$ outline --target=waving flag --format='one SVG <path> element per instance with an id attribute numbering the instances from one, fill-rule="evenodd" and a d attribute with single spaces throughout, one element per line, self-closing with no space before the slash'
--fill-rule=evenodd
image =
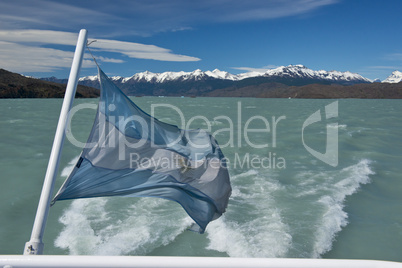
<path id="1" fill-rule="evenodd" d="M 225 211 L 231 191 L 229 176 L 223 155 L 216 141 L 210 134 L 203 130 L 182 130 L 176 126 L 161 122 L 143 111 L 136 105 L 98 68 L 98 72 L 101 89 L 101 93 L 97 115 L 91 132 L 85 147 L 75 167 L 54 198 L 53 203 L 58 200 L 107 196 L 160 197 L 178 202 L 185 210 L 197 225 L 192 229 L 203 233 L 208 223 L 222 215 Z"/>

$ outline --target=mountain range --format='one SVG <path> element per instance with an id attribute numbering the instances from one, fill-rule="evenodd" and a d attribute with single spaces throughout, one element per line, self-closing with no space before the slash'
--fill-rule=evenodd
<path id="1" fill-rule="evenodd" d="M 251 78 L 289 78 L 311 79 L 338 83 L 343 84 L 368 83 L 372 82 L 371 80 L 363 77 L 361 75 L 349 72 L 329 71 L 319 70 L 321 71 L 314 71 L 302 65 L 290 65 L 288 66 L 283 66 L 263 72 L 248 72 L 235 75 L 227 72 L 216 69 L 212 71 L 208 71 L 204 72 L 199 69 L 192 72 L 173 72 L 153 73 L 149 71 L 138 73 L 130 77 L 125 78 L 120 76 L 110 77 L 113 81 L 121 83 L 136 82 L 162 83 L 172 81 L 190 81 L 188 80 L 199 81 L 205 79 L 217 79 L 233 81 L 238 81 Z M 89 76 L 79 79 L 82 81 L 92 81 L 97 80 L 97 76 Z"/>
<path id="2" fill-rule="evenodd" d="M 153 73 L 148 71 L 135 74 L 130 77 L 115 76 L 110 79 L 128 95 L 141 96 L 156 96 L 160 95 L 169 96 L 208 96 L 218 94 L 214 91 L 223 91 L 227 92 L 243 88 L 251 89 L 262 85 L 265 90 L 277 89 L 294 86 L 304 86 L 312 84 L 329 85 L 341 85 L 345 86 L 359 84 L 370 84 L 378 80 L 373 81 L 358 74 L 349 72 L 330 71 L 320 70 L 318 71 L 310 69 L 302 65 L 290 65 L 279 67 L 262 72 L 250 72 L 238 74 L 233 74 L 216 69 L 212 71 L 202 71 L 198 69 L 192 72 L 173 72 Z M 97 76 L 89 76 L 80 78 L 79 83 L 87 86 L 99 88 Z M 402 72 L 395 71 L 392 75 L 382 82 L 396 83 L 402 80 Z M 61 80 L 53 78 L 43 78 L 44 80 L 57 82 L 66 83 L 67 79 Z M 247 95 L 247 91 L 242 93 Z"/>
<path id="3" fill-rule="evenodd" d="M 147 71 L 128 77 L 115 76 L 110 79 L 128 95 L 137 96 L 211 96 L 234 97 L 317 98 L 402 98 L 402 72 L 394 71 L 389 77 L 382 82 L 378 80 L 373 81 L 355 73 L 334 71 L 312 70 L 302 65 L 290 65 L 280 67 L 262 72 L 251 72 L 234 75 L 217 69 L 211 71 L 175 72 L 153 73 Z M 3 70 L 0 74 L 0 97 L 61 97 L 64 93 L 63 84 L 67 84 L 67 79 L 58 79 L 54 77 L 37 79 L 26 77 Z M 89 76 L 78 79 L 81 86 L 77 92 L 80 97 L 95 97 L 99 95 L 96 89 L 100 87 L 96 76 Z"/>
<path id="4" fill-rule="evenodd" d="M 127 94 L 137 96 L 156 96 L 160 95 L 169 96 L 204 96 L 215 95 L 214 91 L 225 89 L 238 89 L 248 87 L 260 87 L 265 84 L 264 88 L 269 89 L 280 88 L 292 86 L 304 86 L 312 84 L 329 85 L 343 85 L 368 84 L 379 81 L 373 81 L 358 74 L 349 72 L 329 71 L 322 70 L 316 71 L 308 68 L 302 65 L 288 65 L 279 67 L 262 72 L 250 72 L 238 74 L 233 74 L 216 69 L 212 71 L 206 71 L 196 70 L 192 72 L 173 72 L 153 73 L 148 71 L 135 74 L 130 77 L 112 76 L 111 80 Z M 87 86 L 99 88 L 97 76 L 89 76 L 80 78 L 79 83 Z M 402 80 L 402 73 L 396 71 L 383 82 L 396 83 Z M 44 80 L 57 82 L 66 83 L 66 79 L 62 80 L 51 78 L 44 78 Z"/>

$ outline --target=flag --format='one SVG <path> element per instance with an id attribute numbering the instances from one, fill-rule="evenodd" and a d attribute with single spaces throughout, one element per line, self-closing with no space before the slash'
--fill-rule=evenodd
<path id="1" fill-rule="evenodd" d="M 196 223 L 192 229 L 203 233 L 208 223 L 219 217 L 225 212 L 231 192 L 230 180 L 224 156 L 213 136 L 203 129 L 187 130 L 180 129 L 176 126 L 162 122 L 143 111 L 122 92 L 98 66 L 98 76 L 101 88 L 101 92 L 97 114 L 89 137 L 76 165 L 54 198 L 52 204 L 58 200 L 111 196 L 152 197 L 159 197 L 178 202 Z"/>

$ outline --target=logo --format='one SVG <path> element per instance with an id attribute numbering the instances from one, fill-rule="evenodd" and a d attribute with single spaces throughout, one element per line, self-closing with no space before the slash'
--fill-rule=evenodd
<path id="1" fill-rule="evenodd" d="M 318 159 L 325 163 L 334 167 L 338 166 L 338 123 L 326 125 L 326 148 L 325 153 L 321 153 L 313 149 L 307 145 L 304 140 L 304 129 L 312 124 L 322 121 L 320 109 L 319 109 L 307 118 L 303 124 L 302 131 L 302 141 L 305 148 L 308 152 Z M 338 117 L 338 100 L 332 103 L 325 106 L 325 117 L 328 121 L 328 119 Z"/>
<path id="2" fill-rule="evenodd" d="M 92 134 L 99 139 L 88 143 L 79 141 L 75 138 L 71 130 L 71 122 L 76 113 L 86 109 L 97 110 L 97 105 L 86 103 L 77 105 L 71 109 L 66 130 L 66 136 L 72 144 L 78 147 L 91 149 L 97 147 L 110 151 L 118 150 L 119 160 L 124 161 L 130 161 L 130 165 L 137 164 L 141 167 L 152 162 L 156 166 L 164 165 L 164 162 L 156 163 L 150 157 L 136 155 L 131 149 L 140 149 L 145 145 L 158 150 L 159 146 L 151 142 L 157 135 L 158 127 L 153 118 L 158 110 L 159 114 L 166 114 L 173 113 L 178 120 L 180 129 L 195 129 L 201 126 L 203 131 L 210 133 L 213 137 L 218 136 L 223 143 L 215 145 L 215 138 L 211 141 L 215 147 L 226 148 L 234 148 L 249 147 L 255 149 L 267 149 L 266 154 L 235 153 L 231 159 L 226 159 L 225 165 L 231 163 L 234 167 L 247 168 L 275 168 L 282 169 L 286 168 L 285 158 L 273 151 L 277 148 L 278 130 L 286 119 L 286 115 L 269 117 L 265 115 L 245 114 L 240 100 L 237 104 L 237 116 L 219 115 L 209 119 L 202 115 L 196 115 L 190 118 L 186 118 L 184 113 L 176 106 L 164 103 L 160 104 L 155 103 L 151 104 L 151 119 L 147 120 L 137 115 L 126 116 L 116 115 L 109 115 L 107 123 L 103 113 L 99 114 L 97 127 Z M 302 141 L 305 148 L 310 154 L 325 163 L 333 167 L 338 166 L 338 123 L 326 123 L 326 134 L 325 153 L 314 149 L 305 143 L 305 131 L 314 124 L 329 119 L 338 117 L 338 100 L 325 106 L 325 115 L 323 120 L 320 109 L 309 116 L 302 125 Z M 208 149 L 211 145 L 209 140 L 198 139 L 197 136 L 189 136 L 189 132 L 181 131 L 178 135 L 172 136 L 166 146 L 173 146 L 183 139 L 193 148 L 201 150 Z M 113 112 L 116 108 L 113 104 L 108 107 L 100 105 L 99 110 Z M 213 128 L 212 122 L 222 126 Z"/>

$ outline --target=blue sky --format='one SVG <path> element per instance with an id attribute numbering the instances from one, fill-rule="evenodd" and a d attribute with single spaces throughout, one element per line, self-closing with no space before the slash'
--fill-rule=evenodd
<path id="1" fill-rule="evenodd" d="M 356 72 L 370 79 L 378 78 L 384 79 L 395 70 L 402 70 L 402 20 L 400 16 L 402 1 L 398 0 L 236 0 L 207 0 L 199 1 L 177 0 L 116 0 L 112 1 L 92 0 L 62 0 L 58 1 L 38 0 L 1 0 L 0 5 L 0 68 L 37 77 L 55 76 L 59 78 L 67 78 L 78 33 L 82 27 L 88 30 L 90 40 L 97 39 L 91 46 L 103 70 L 110 75 L 128 76 L 147 70 L 153 72 L 206 70 L 220 69 L 234 74 L 249 71 L 266 69 L 289 64 L 302 64 L 314 70 L 332 70 Z M 81 75 L 93 75 L 97 72 L 87 52 Z"/>

